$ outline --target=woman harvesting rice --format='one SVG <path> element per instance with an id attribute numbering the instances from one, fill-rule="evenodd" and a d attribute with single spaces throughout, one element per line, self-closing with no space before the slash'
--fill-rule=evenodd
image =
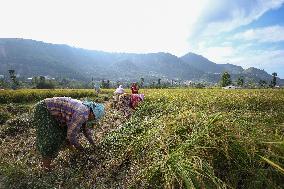
<path id="1" fill-rule="evenodd" d="M 89 128 L 87 127 L 86 122 L 97 120 L 103 117 L 104 111 L 104 106 L 90 101 L 81 101 L 67 97 L 56 97 L 43 100 L 36 104 L 34 114 L 34 123 L 37 130 L 37 136 L 36 140 L 37 144 L 37 148 L 42 156 L 42 161 L 44 169 L 51 170 L 51 160 L 57 156 L 59 149 L 63 146 L 67 139 L 67 144 L 81 151 L 84 149 L 78 141 L 77 137 L 81 128 L 83 133 L 91 145 L 94 146 L 95 144 L 92 138 L 91 132 Z"/>
<path id="2" fill-rule="evenodd" d="M 136 109 L 140 102 L 144 101 L 144 94 L 126 94 L 126 93 L 119 96 L 119 100 L 117 104 L 117 109 L 121 111 L 127 119 L 128 118 L 129 118 L 135 109 Z"/>
<path id="3" fill-rule="evenodd" d="M 115 90 L 114 94 L 115 96 L 114 95 L 114 100 L 117 101 L 119 100 L 119 96 L 125 93 L 125 92 L 122 85 L 118 85 L 120 86 Z"/>
<path id="4" fill-rule="evenodd" d="M 139 88 L 137 84 L 138 83 L 132 83 L 132 85 L 130 89 L 131 89 L 132 94 L 138 94 Z"/>
<path id="5" fill-rule="evenodd" d="M 130 116 L 139 104 L 141 102 L 144 100 L 144 94 L 138 94 L 139 88 L 137 84 L 138 83 L 132 83 L 132 85 L 130 89 L 132 94 L 128 94 L 124 93 L 119 95 L 119 99 L 117 105 L 117 109 L 121 111 L 126 117 L 127 118 L 131 117 Z"/>

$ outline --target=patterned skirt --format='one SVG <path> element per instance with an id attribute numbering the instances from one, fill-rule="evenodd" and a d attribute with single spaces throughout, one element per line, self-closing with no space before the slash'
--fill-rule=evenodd
<path id="1" fill-rule="evenodd" d="M 144 100 L 144 94 L 132 94 L 131 97 L 131 105 L 134 110 L 139 104 L 141 102 Z"/>
<path id="2" fill-rule="evenodd" d="M 139 104 L 141 102 L 144 100 L 144 94 L 123 94 L 119 96 L 119 99 L 117 105 L 117 109 L 121 111 L 126 117 L 128 117 L 132 114 L 135 109 Z"/>
<path id="3" fill-rule="evenodd" d="M 36 129 L 36 145 L 38 150 L 42 156 L 43 157 L 47 157 L 52 158 L 56 157 L 61 147 L 65 144 L 66 140 L 67 132 L 67 127 L 65 126 L 61 126 L 61 125 L 57 119 L 50 114 L 48 110 L 44 101 L 40 101 L 35 105 L 33 114 L 34 116 L 34 125 Z"/>

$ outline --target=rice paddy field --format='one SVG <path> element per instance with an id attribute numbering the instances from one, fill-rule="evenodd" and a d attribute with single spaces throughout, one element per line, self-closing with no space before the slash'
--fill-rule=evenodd
<path id="1" fill-rule="evenodd" d="M 192 188 L 284 188 L 284 90 L 265 89 L 253 90 L 249 89 L 237 90 L 211 89 L 147 89 L 139 91 L 145 94 L 145 100 L 128 120 L 122 114 L 111 106 L 112 90 L 103 90 L 101 94 L 95 95 L 92 90 L 32 90 L 0 91 L 0 188 L 104 188 L 108 189 L 131 188 L 159 188 L 163 189 Z M 79 99 L 87 97 L 108 106 L 105 117 L 94 128 L 95 149 L 90 147 L 83 136 L 80 140 L 86 150 L 82 153 L 63 148 L 53 163 L 55 166 L 52 172 L 44 172 L 40 165 L 40 157 L 35 147 L 35 129 L 32 124 L 32 108 L 36 101 L 53 96 L 69 96 Z"/>

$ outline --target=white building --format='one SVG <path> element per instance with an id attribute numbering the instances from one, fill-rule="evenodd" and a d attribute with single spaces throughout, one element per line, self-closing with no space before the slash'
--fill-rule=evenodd
<path id="1" fill-rule="evenodd" d="M 241 87 L 238 87 L 232 85 L 228 85 L 230 86 L 222 87 L 224 89 L 237 89 Z"/>

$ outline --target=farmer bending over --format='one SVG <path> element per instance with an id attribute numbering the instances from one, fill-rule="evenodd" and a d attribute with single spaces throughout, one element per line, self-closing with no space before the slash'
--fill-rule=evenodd
<path id="1" fill-rule="evenodd" d="M 84 148 L 79 144 L 77 136 L 82 128 L 83 133 L 91 145 L 94 146 L 95 144 L 92 138 L 92 134 L 86 123 L 89 122 L 98 120 L 103 117 L 104 111 L 104 106 L 90 101 L 84 101 L 84 102 L 68 97 L 55 97 L 53 98 L 48 98 L 37 103 L 35 107 L 34 114 L 34 122 L 36 130 L 36 140 L 37 148 L 41 154 L 42 158 L 43 167 L 47 170 L 51 170 L 51 160 L 56 157 L 61 147 L 67 144 L 71 147 L 74 147 L 80 151 L 82 151 Z"/>
<path id="2" fill-rule="evenodd" d="M 124 89 L 123 89 L 122 85 L 118 85 L 120 86 L 114 91 L 113 102 L 113 106 L 116 107 L 119 99 L 119 96 L 125 93 Z"/>
<path id="3" fill-rule="evenodd" d="M 127 119 L 128 118 L 129 118 L 133 112 L 140 103 L 140 102 L 144 101 L 144 94 L 123 94 L 119 96 L 119 100 L 118 102 L 117 109 L 121 111 Z"/>

